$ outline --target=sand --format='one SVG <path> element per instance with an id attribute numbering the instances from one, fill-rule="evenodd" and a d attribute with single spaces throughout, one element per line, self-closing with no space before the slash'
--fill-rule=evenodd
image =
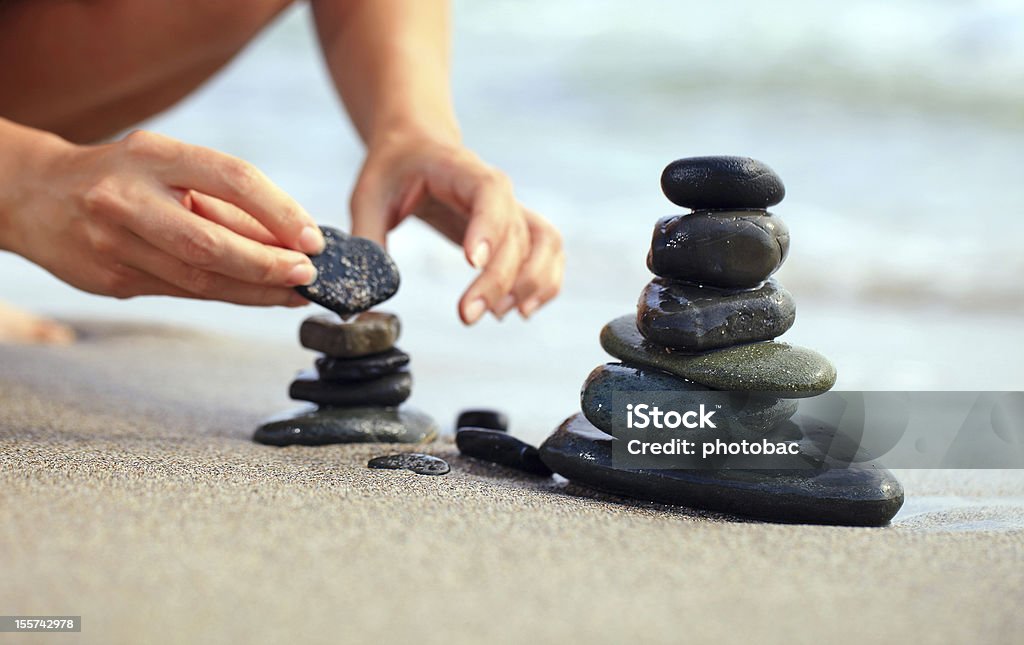
<path id="1" fill-rule="evenodd" d="M 1024 478 L 1018 472 L 904 472 L 909 503 L 890 527 L 876 529 L 783 525 L 747 522 L 681 509 L 591 495 L 564 482 L 532 479 L 458 457 L 450 442 L 441 442 L 426 450 L 450 460 L 452 473 L 441 478 L 364 468 L 368 457 L 393 451 L 393 446 L 270 448 L 249 442 L 259 418 L 288 406 L 286 382 L 311 357 L 295 346 L 257 343 L 160 326 L 89 323 L 82 342 L 71 348 L 0 347 L 0 614 L 71 614 L 83 616 L 82 634 L 0 636 L 0 642 L 122 643 L 419 641 L 424 642 L 748 642 L 1009 642 L 1024 635 Z M 429 372 L 417 379 L 444 379 L 443 372 Z"/>

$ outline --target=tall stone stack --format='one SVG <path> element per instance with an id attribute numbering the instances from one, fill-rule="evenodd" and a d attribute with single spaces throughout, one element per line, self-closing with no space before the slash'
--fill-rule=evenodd
<path id="1" fill-rule="evenodd" d="M 614 393 L 666 392 L 683 393 L 698 401 L 701 392 L 721 391 L 757 394 L 755 403 L 743 409 L 738 427 L 761 436 L 782 426 L 805 442 L 811 431 L 789 421 L 796 410 L 796 399 L 823 394 L 833 386 L 837 372 L 827 359 L 813 350 L 774 341 L 795 323 L 794 298 L 772 276 L 785 261 L 789 248 L 789 231 L 781 219 L 766 210 L 782 201 L 786 191 L 780 178 L 763 163 L 743 157 L 700 157 L 676 160 L 665 169 L 660 182 L 667 198 L 692 212 L 662 218 L 656 224 L 646 264 L 656 276 L 642 291 L 636 312 L 610 321 L 601 332 L 601 347 L 622 362 L 598 366 L 586 380 L 581 395 L 582 414 L 571 416 L 540 448 L 541 458 L 551 469 L 578 484 L 628 496 L 768 519 L 843 524 L 885 524 L 902 504 L 902 489 L 892 475 L 873 464 L 841 466 L 824 457 L 806 469 L 778 471 L 748 470 L 628 470 L 613 468 L 611 457 L 613 437 L 612 404 Z"/>

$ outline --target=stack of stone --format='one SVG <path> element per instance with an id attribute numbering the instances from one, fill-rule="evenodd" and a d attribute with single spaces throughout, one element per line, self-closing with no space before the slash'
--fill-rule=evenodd
<path id="1" fill-rule="evenodd" d="M 693 211 L 658 220 L 646 263 L 656 277 L 643 289 L 636 312 L 613 320 L 601 331 L 601 347 L 623 362 L 598 366 L 586 381 L 581 396 L 582 413 L 570 417 L 540 448 L 542 460 L 554 471 L 585 486 L 634 497 L 768 519 L 847 524 L 885 524 L 902 504 L 902 487 L 888 472 L 872 464 L 839 468 L 824 457 L 807 469 L 774 471 L 752 470 L 622 470 L 611 466 L 613 392 L 682 392 L 695 402 L 702 392 L 721 391 L 756 395 L 738 414 L 737 428 L 754 436 L 777 432 L 801 439 L 804 447 L 812 432 L 790 420 L 797 408 L 794 399 L 818 395 L 832 388 L 837 374 L 831 363 L 817 352 L 772 340 L 791 328 L 796 314 L 792 296 L 771 277 L 789 253 L 789 233 L 781 219 L 765 210 L 781 201 L 785 193 L 781 179 L 767 166 L 750 158 L 703 157 L 675 160 L 662 174 L 662 190 L 672 202 Z"/>
<path id="2" fill-rule="evenodd" d="M 408 370 L 409 356 L 394 346 L 400 332 L 400 321 L 394 314 L 364 311 L 391 297 L 397 290 L 399 282 L 397 269 L 389 256 L 373 241 L 351 237 L 338 230 L 324 227 L 325 251 L 311 259 L 318 271 L 317 280 L 311 285 L 299 288 L 301 294 L 336 313 L 309 317 L 300 326 L 300 342 L 303 347 L 323 353 L 315 362 L 316 369 L 300 373 L 290 386 L 290 397 L 315 404 L 268 420 L 256 430 L 254 440 L 274 445 L 383 442 L 394 443 L 416 443 L 434 440 L 438 427 L 426 414 L 402 405 L 411 394 L 412 377 Z"/>

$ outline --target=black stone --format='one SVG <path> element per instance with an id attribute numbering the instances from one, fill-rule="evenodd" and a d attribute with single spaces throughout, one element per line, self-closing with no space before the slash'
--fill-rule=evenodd
<path id="1" fill-rule="evenodd" d="M 371 459 L 367 464 L 369 468 L 378 469 L 401 469 L 408 470 L 417 474 L 437 476 L 446 474 L 450 472 L 450 466 L 446 461 L 434 456 L 417 453 L 401 453 L 390 455 L 382 456 Z"/>
<path id="2" fill-rule="evenodd" d="M 769 280 L 758 288 L 746 290 L 723 290 L 656 278 L 645 287 L 638 302 L 637 328 L 649 342 L 688 352 L 702 352 L 728 346 L 773 339 L 785 333 L 794 323 L 796 312 L 795 302 L 789 292 L 774 280 Z"/>
<path id="3" fill-rule="evenodd" d="M 529 473 L 547 477 L 552 474 L 550 469 L 540 460 L 538 450 L 534 447 L 502 431 L 477 428 L 463 428 L 456 433 L 456 444 L 461 454 L 506 466 Z"/>
<path id="4" fill-rule="evenodd" d="M 580 413 L 567 419 L 540 447 L 541 459 L 554 471 L 575 483 L 600 491 L 632 498 L 702 509 L 770 521 L 859 526 L 881 526 L 887 524 L 903 504 L 904 495 L 902 486 L 890 472 L 876 464 L 835 465 L 827 458 L 815 467 L 779 470 L 741 470 L 731 469 L 709 470 L 625 470 L 613 468 L 612 459 L 612 437 L 593 426 Z"/>
<path id="5" fill-rule="evenodd" d="M 300 326 L 300 344 L 305 348 L 321 352 L 333 358 L 356 358 L 378 354 L 391 350 L 400 333 L 400 322 L 396 315 L 383 312 L 364 312 L 347 322 L 330 315 L 318 315 L 307 318 Z"/>
<path id="6" fill-rule="evenodd" d="M 656 223 L 647 260 L 648 269 L 659 276 L 722 288 L 748 288 L 757 286 L 778 270 L 788 255 L 790 240 L 788 228 L 780 218 L 762 211 L 701 211 L 690 214 L 665 217 Z"/>
<path id="7" fill-rule="evenodd" d="M 364 238 L 354 237 L 332 227 L 321 227 L 326 244 L 325 249 L 321 254 L 310 257 L 318 272 L 317 279 L 310 285 L 295 288 L 304 297 L 346 317 L 369 309 L 393 296 L 399 288 L 400 278 L 397 267 L 386 251 L 373 241 Z"/>
<path id="8" fill-rule="evenodd" d="M 344 382 L 369 380 L 396 373 L 410 362 L 409 355 L 396 348 L 385 352 L 357 358 L 345 359 L 328 356 L 323 356 L 315 360 L 317 372 L 322 380 Z"/>
<path id="9" fill-rule="evenodd" d="M 679 159 L 669 164 L 662 173 L 661 184 L 664 193 L 669 200 L 680 206 L 693 209 L 763 209 L 780 203 L 785 195 L 785 188 L 779 176 L 765 164 L 748 157 L 720 156 L 709 156 Z"/>
<path id="10" fill-rule="evenodd" d="M 716 391 L 673 375 L 658 370 L 614 363 L 596 367 L 587 378 L 581 391 L 581 410 L 589 422 L 602 431 L 613 434 L 613 393 L 671 393 L 670 400 L 673 405 L 658 405 L 665 412 L 674 410 L 681 413 L 694 409 L 700 404 L 723 404 L 723 409 L 718 411 L 719 418 L 728 417 L 734 436 L 761 436 L 792 416 L 797 411 L 798 401 L 749 393 Z"/>
<path id="11" fill-rule="evenodd" d="M 305 370 L 291 383 L 289 394 L 292 399 L 307 401 L 327 406 L 345 407 L 370 406 L 396 406 L 408 399 L 411 393 L 412 381 L 411 375 L 406 370 L 372 380 L 357 382 L 338 382 L 321 380 L 313 371 Z"/>
<path id="12" fill-rule="evenodd" d="M 497 410 L 481 409 L 463 410 L 458 416 L 456 422 L 456 429 L 467 427 L 478 428 L 507 432 L 509 423 L 507 415 Z"/>
<path id="13" fill-rule="evenodd" d="M 394 408 L 365 407 L 351 408 L 340 408 L 307 406 L 300 409 L 271 418 L 257 429 L 253 437 L 256 442 L 277 446 L 298 445 L 307 445 L 311 446 L 342 443 L 425 443 L 435 440 L 439 428 L 429 416 L 410 407 Z"/>

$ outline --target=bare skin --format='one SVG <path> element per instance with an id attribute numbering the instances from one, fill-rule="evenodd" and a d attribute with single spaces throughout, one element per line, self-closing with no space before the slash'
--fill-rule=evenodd
<path id="1" fill-rule="evenodd" d="M 20 61 L 0 68 L 0 172 L 9 179 L 0 190 L 0 248 L 21 254 L 79 289 L 120 298 L 160 295 L 223 300 L 240 304 L 302 306 L 292 287 L 312 281 L 316 275 L 305 253 L 317 252 L 323 243 L 312 217 L 252 165 L 221 153 L 141 131 L 111 143 L 93 145 L 176 103 L 222 67 L 290 3 L 264 1 L 102 0 L 96 1 L 20 0 L 0 4 L 0 59 Z M 388 232 L 409 215 L 419 216 L 462 247 L 467 260 L 481 272 L 459 300 L 459 317 L 472 325 L 488 311 L 499 318 L 515 307 L 526 318 L 559 292 L 564 262 L 559 234 L 547 221 L 518 203 L 507 178 L 462 146 L 450 99 L 448 80 L 448 10 L 441 0 L 314 0 L 312 4 L 322 47 L 339 93 L 367 147 L 367 156 L 351 200 L 353 233 L 384 243 Z M 15 314 L 0 308 L 0 342 L 54 339 L 52 323 Z"/>

